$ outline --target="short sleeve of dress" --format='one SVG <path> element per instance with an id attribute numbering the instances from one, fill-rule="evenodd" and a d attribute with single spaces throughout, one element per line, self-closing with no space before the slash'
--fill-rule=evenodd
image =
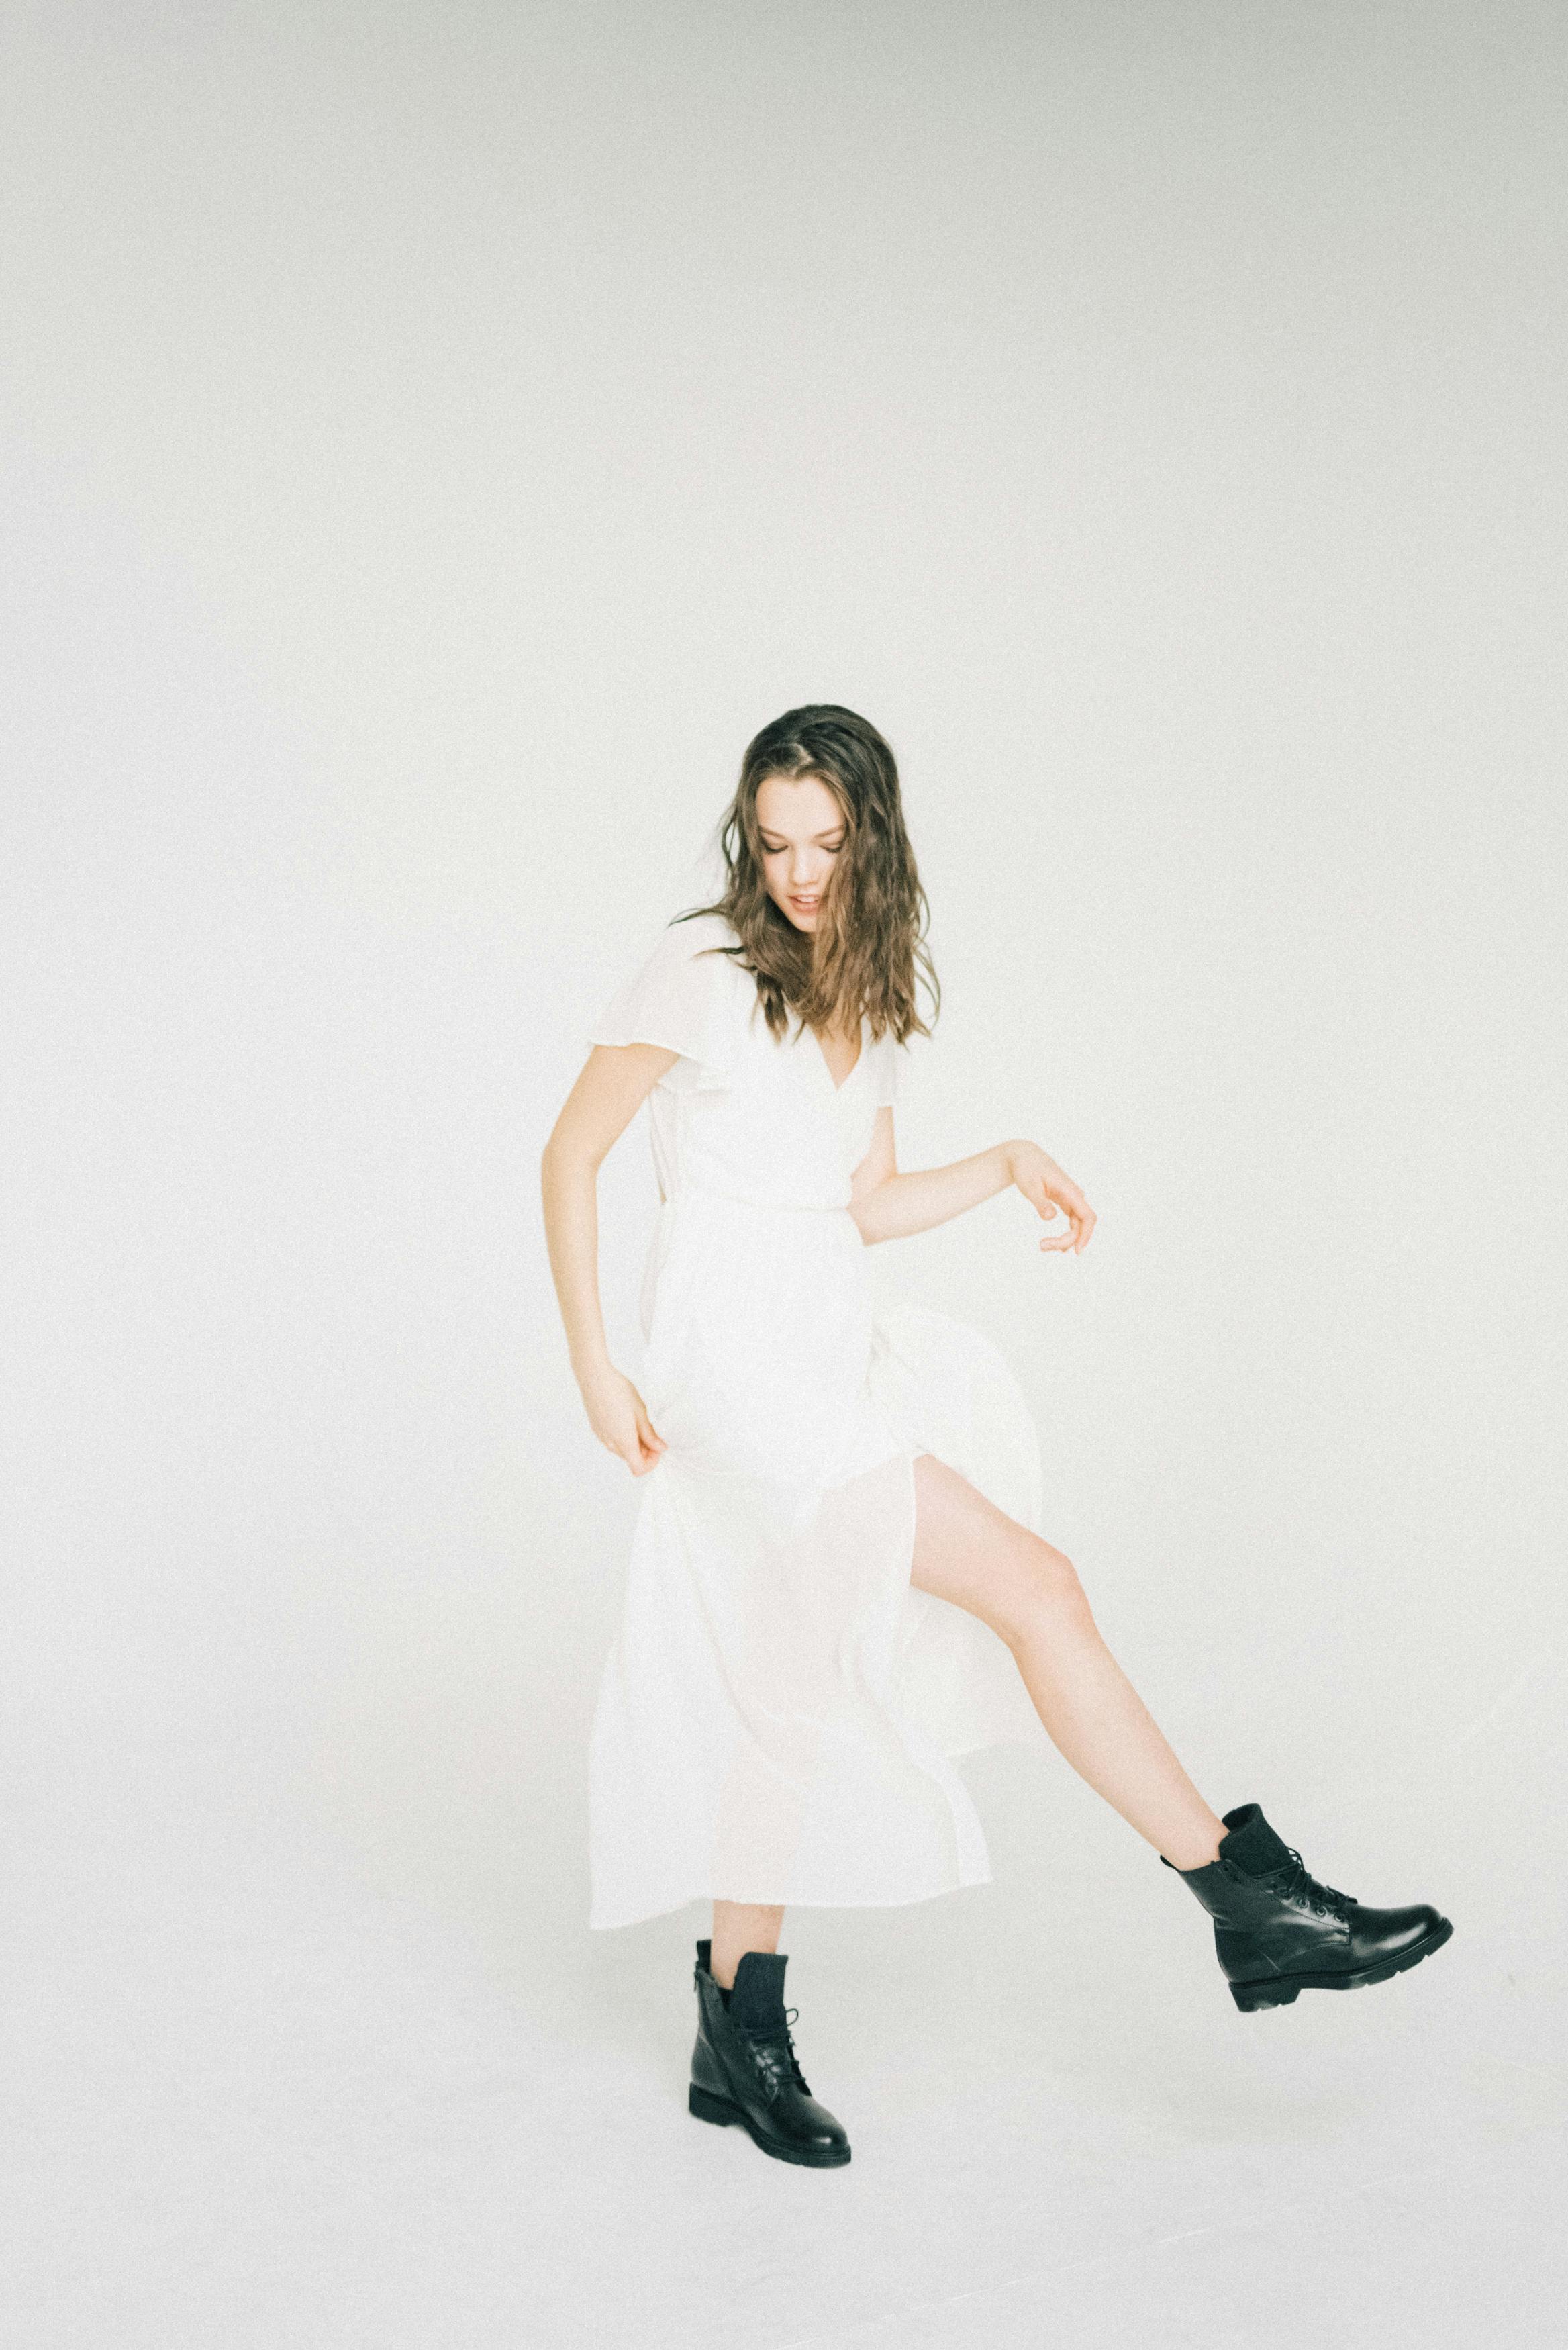
<path id="1" fill-rule="evenodd" d="M 614 1046 L 644 1041 L 674 1051 L 681 1057 L 659 1082 L 678 1091 L 715 1088 L 727 1085 L 743 1036 L 749 997 L 755 1002 L 755 981 L 727 955 L 708 951 L 733 941 L 733 934 L 722 919 L 709 916 L 671 923 L 616 991 L 588 1031 L 589 1043 Z"/>

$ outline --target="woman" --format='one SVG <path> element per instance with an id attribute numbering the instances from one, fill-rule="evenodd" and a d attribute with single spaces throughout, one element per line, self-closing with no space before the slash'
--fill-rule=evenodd
<path id="1" fill-rule="evenodd" d="M 1379 1982 L 1440 1947 L 1452 1927 L 1430 1906 L 1370 1909 L 1312 1877 L 1252 1803 L 1216 1816 L 1106 1648 L 1072 1564 L 1042 1536 L 1038 1443 L 1026 1405 L 998 1350 L 965 1324 L 910 1303 L 873 1313 L 864 1249 L 940 1223 L 1012 1185 L 1060 1231 L 1039 1246 L 1082 1253 L 1096 1221 L 1080 1190 L 1034 1141 L 1012 1139 L 937 1170 L 898 1170 L 893 1112 L 904 1040 L 927 1029 L 913 1000 L 925 898 L 904 826 L 896 763 L 879 733 L 846 708 L 818 704 L 787 712 L 753 740 L 720 835 L 729 882 L 719 902 L 672 921 L 605 1010 L 543 1157 L 548 1250 L 575 1371 L 594 1433 L 644 1480 L 621 1620 L 601 1680 L 588 1756 L 593 1927 L 622 1925 L 710 1898 L 713 1929 L 695 1945 L 699 2018 L 688 2106 L 704 2120 L 742 2123 L 771 2156 L 820 2167 L 849 2160 L 846 2131 L 808 2091 L 782 2002 L 785 1905 L 898 1904 L 988 1879 L 987 1846 L 953 1756 L 996 1741 L 1049 1742 L 1185 1881 L 1212 1918 L 1219 1960 L 1243 2011 L 1292 2002 L 1302 1989 Z M 597 1290 L 597 1168 L 646 1097 L 661 1201 L 643 1284 L 644 1394 L 609 1360 Z"/>

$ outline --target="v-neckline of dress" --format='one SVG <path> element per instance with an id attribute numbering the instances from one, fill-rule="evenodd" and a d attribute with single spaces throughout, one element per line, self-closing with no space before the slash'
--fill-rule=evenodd
<path id="1" fill-rule="evenodd" d="M 862 1019 L 860 1029 L 860 1045 L 856 1060 L 842 1081 L 835 1079 L 825 1051 L 815 1029 L 808 1029 L 821 1065 L 836 1097 L 840 1096 L 852 1082 L 866 1059 L 865 1023 Z"/>

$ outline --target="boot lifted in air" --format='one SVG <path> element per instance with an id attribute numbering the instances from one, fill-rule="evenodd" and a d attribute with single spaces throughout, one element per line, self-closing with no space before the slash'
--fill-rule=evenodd
<path id="1" fill-rule="evenodd" d="M 1238 2008 L 1249 2012 L 1292 2003 L 1303 1988 L 1344 1989 L 1382 1981 L 1416 1964 L 1443 1945 L 1452 1933 L 1452 1923 L 1429 1904 L 1373 1909 L 1309 1875 L 1299 1853 L 1283 1844 L 1254 1802 L 1224 1814 L 1227 1830 L 1215 1861 L 1193 1870 L 1178 1870 L 1162 1854 L 1161 1862 L 1179 1876 L 1213 1918 L 1216 1951 Z"/>

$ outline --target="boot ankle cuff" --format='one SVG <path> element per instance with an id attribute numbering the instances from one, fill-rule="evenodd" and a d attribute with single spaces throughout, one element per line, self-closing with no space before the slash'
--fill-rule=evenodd
<path id="1" fill-rule="evenodd" d="M 1267 1821 L 1258 1804 L 1251 1803 L 1223 1815 L 1229 1832 L 1220 1845 L 1219 1857 L 1246 1876 L 1265 1876 L 1289 1864 L 1290 1851 Z"/>

